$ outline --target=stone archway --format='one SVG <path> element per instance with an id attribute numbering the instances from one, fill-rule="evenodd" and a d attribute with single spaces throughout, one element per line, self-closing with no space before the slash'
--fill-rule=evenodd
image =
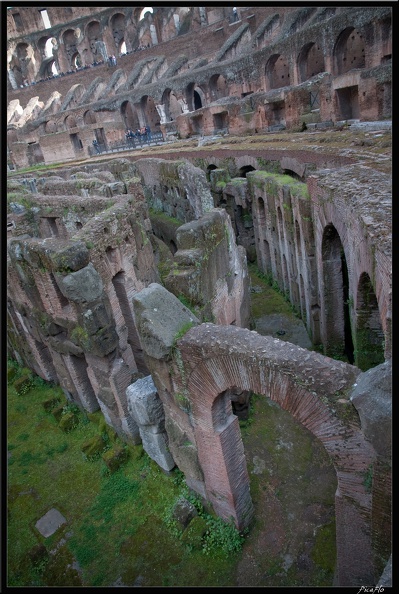
<path id="1" fill-rule="evenodd" d="M 381 322 L 377 298 L 372 285 L 370 277 L 367 273 L 362 273 L 359 280 L 357 292 L 356 305 L 356 319 L 357 319 L 355 340 L 356 344 L 355 356 L 358 367 L 364 371 L 384 362 L 384 334 Z"/>
<path id="2" fill-rule="evenodd" d="M 325 312 L 323 317 L 324 333 L 326 337 L 325 354 L 337 358 L 345 357 L 350 362 L 354 361 L 353 355 L 354 351 L 350 323 L 349 300 L 349 283 L 347 261 L 340 237 L 334 225 L 328 224 L 324 230 L 322 244 L 323 277 Z"/>
<path id="3" fill-rule="evenodd" d="M 361 31 L 357 30 L 353 27 L 349 27 L 342 31 L 337 40 L 333 52 L 333 73 L 335 76 L 343 74 L 354 68 L 365 68 L 365 42 Z"/>
<path id="4" fill-rule="evenodd" d="M 298 78 L 299 82 L 304 82 L 319 73 L 325 71 L 324 56 L 323 51 L 319 44 L 317 43 L 310 42 L 303 47 L 299 54 L 297 63 L 298 71 Z"/>
<path id="5" fill-rule="evenodd" d="M 373 584 L 371 537 L 371 497 L 363 483 L 365 474 L 375 458 L 375 452 L 363 435 L 357 413 L 349 399 L 353 384 L 360 372 L 356 367 L 335 361 L 331 364 L 329 359 L 296 346 L 240 328 L 203 324 L 188 331 L 177 344 L 184 366 L 184 376 L 181 388 L 190 404 L 190 416 L 195 435 L 199 461 L 204 475 L 205 491 L 217 514 L 228 520 L 232 517 L 240 530 L 248 525 L 253 513 L 247 469 L 238 421 L 232 412 L 231 401 L 224 393 L 235 386 L 268 397 L 283 409 L 289 412 L 323 444 L 336 469 L 338 487 L 336 492 L 337 576 L 339 585 L 357 585 L 369 580 Z"/>

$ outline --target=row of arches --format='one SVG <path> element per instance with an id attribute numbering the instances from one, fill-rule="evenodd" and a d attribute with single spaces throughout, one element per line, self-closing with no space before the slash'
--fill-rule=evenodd
<path id="1" fill-rule="evenodd" d="M 83 32 L 78 29 L 68 29 L 60 35 L 61 45 L 54 37 L 44 36 L 37 41 L 37 52 L 25 42 L 17 44 L 9 67 L 16 84 L 22 76 L 32 81 L 50 73 L 59 73 L 61 68 L 58 54 L 60 47 L 67 58 L 67 68 L 79 68 L 95 62 L 106 60 L 108 55 L 128 48 L 122 26 L 126 16 L 116 12 L 109 20 L 109 27 L 113 33 L 113 43 L 115 47 L 111 47 L 101 32 L 101 25 L 99 21 L 92 21 L 87 24 Z M 366 32 L 359 27 L 349 26 L 340 32 L 331 49 L 326 48 L 324 40 L 306 42 L 295 57 L 284 53 L 274 53 L 268 57 L 263 75 L 265 91 L 303 82 L 322 72 L 329 71 L 336 77 L 351 70 L 365 68 L 375 64 L 376 59 L 375 55 L 368 57 L 366 53 Z M 379 59 L 381 64 L 391 59 L 391 19 L 385 19 L 377 25 L 375 36 L 385 41 L 378 45 L 380 53 Z M 224 79 L 214 74 L 213 100 L 229 95 L 229 88 Z M 156 34 L 144 43 L 143 47 L 159 43 Z M 33 66 L 41 61 L 39 70 Z"/>
<path id="2" fill-rule="evenodd" d="M 288 185 L 278 189 L 278 177 L 268 176 L 269 181 L 260 184 L 260 178 L 250 173 L 260 168 L 255 160 L 239 158 L 235 164 L 235 178 L 246 178 L 248 182 L 235 197 L 234 189 L 227 186 L 224 190 L 215 191 L 223 170 L 219 170 L 215 162 L 208 164 L 205 174 L 213 189 L 215 206 L 225 208 L 229 214 L 236 233 L 237 243 L 246 247 L 248 261 L 257 262 L 257 266 L 268 278 L 272 278 L 303 320 L 314 345 L 323 345 L 324 354 L 354 364 L 364 371 L 385 361 L 385 336 L 389 331 L 384 322 L 385 301 L 377 298 L 378 280 L 372 278 L 373 271 L 364 266 L 353 271 L 353 247 L 344 233 L 345 224 L 338 213 L 332 218 L 321 217 L 322 228 L 316 232 L 314 218 L 319 215 L 312 212 L 310 201 L 298 199 L 300 187 L 295 183 L 295 190 L 291 191 Z M 284 162 L 280 162 L 284 174 L 299 182 L 304 182 L 306 177 L 297 172 L 284 169 Z M 251 245 L 255 246 L 256 254 L 252 254 Z"/>

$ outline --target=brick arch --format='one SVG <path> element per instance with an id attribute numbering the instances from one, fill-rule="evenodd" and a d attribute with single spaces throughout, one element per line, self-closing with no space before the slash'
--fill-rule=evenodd
<path id="1" fill-rule="evenodd" d="M 273 54 L 268 60 L 265 67 L 266 89 L 269 90 L 275 89 L 290 85 L 290 79 L 289 64 L 287 59 L 285 56 L 278 54 Z"/>
<path id="2" fill-rule="evenodd" d="M 298 80 L 301 83 L 318 74 L 325 71 L 324 53 L 321 44 L 314 42 L 309 42 L 303 46 L 297 58 Z"/>
<path id="3" fill-rule="evenodd" d="M 363 483 L 365 474 L 375 458 L 375 452 L 361 431 L 358 415 L 349 400 L 349 395 L 360 370 L 350 365 L 326 358 L 318 354 L 268 336 L 261 336 L 244 328 L 216 326 L 212 324 L 202 324 L 188 331 L 178 344 L 183 360 L 191 370 L 185 369 L 185 396 L 190 400 L 191 422 L 194 429 L 199 461 L 203 471 L 207 496 L 217 514 L 227 520 L 232 517 L 240 530 L 249 524 L 253 513 L 248 474 L 238 420 L 233 414 L 228 396 L 223 400 L 222 393 L 236 386 L 270 398 L 319 439 L 329 455 L 336 471 L 338 488 L 336 493 L 337 561 L 338 578 L 340 585 L 352 585 L 368 578 L 372 562 L 371 539 L 371 498 Z"/>
<path id="4" fill-rule="evenodd" d="M 127 24 L 127 20 L 126 15 L 118 10 L 110 16 L 109 21 L 109 26 L 110 28 L 115 46 L 119 51 L 122 44 L 125 40 Z"/>
<path id="5" fill-rule="evenodd" d="M 237 169 L 238 170 L 243 169 L 242 168 L 251 166 L 254 169 L 252 170 L 256 170 L 260 169 L 258 161 L 258 158 L 248 155 L 245 156 L 235 157 L 235 162 Z"/>
<path id="6" fill-rule="evenodd" d="M 362 31 L 358 30 L 353 27 L 348 27 L 339 34 L 333 50 L 333 75 L 339 75 L 344 74 L 352 69 L 365 67 L 365 42 Z"/>

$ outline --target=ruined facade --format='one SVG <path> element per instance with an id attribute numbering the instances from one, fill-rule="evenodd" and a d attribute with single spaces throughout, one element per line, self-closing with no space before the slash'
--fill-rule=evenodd
<path id="1" fill-rule="evenodd" d="M 253 133 L 307 125 L 330 126 L 337 122 L 355 120 L 369 121 L 391 119 L 391 55 L 392 32 L 390 7 L 293 7 L 239 6 L 239 20 L 233 22 L 230 6 L 156 7 L 142 16 L 141 7 L 88 8 L 51 6 L 48 10 L 28 7 L 12 7 L 6 11 L 8 36 L 7 55 L 8 86 L 7 141 L 10 169 L 40 163 L 61 162 L 88 155 L 94 138 L 107 149 L 124 139 L 125 128 L 136 129 L 148 124 L 153 131 L 161 131 L 164 137 L 193 137 L 220 132 L 234 134 Z M 115 66 L 108 58 L 113 55 L 118 59 Z M 44 27 L 44 12 L 50 24 Z"/>
<path id="2" fill-rule="evenodd" d="M 165 471 L 177 466 L 184 472 L 187 483 L 225 519 L 232 517 L 240 529 L 249 525 L 253 514 L 247 470 L 237 417 L 232 411 L 232 391 L 256 392 L 278 403 L 322 442 L 336 469 L 337 585 L 376 584 L 390 553 L 390 453 L 391 265 L 391 180 L 389 174 L 340 154 L 287 144 L 283 149 L 208 151 L 205 142 L 201 152 L 170 154 L 165 158 L 136 155 L 64 166 L 41 173 L 12 175 L 8 182 L 8 282 L 7 301 L 9 354 L 41 377 L 60 384 L 68 398 L 87 411 L 101 410 L 108 422 L 126 442 L 141 443 Z M 38 50 L 46 44 L 38 18 L 27 20 L 32 8 L 9 9 L 9 106 L 8 147 L 15 168 L 38 162 L 70 161 L 82 156 L 96 131 L 105 144 L 123 136 L 126 127 L 150 123 L 152 129 L 184 138 L 223 130 L 238 134 L 294 128 L 304 122 L 317 131 L 343 120 L 370 122 L 390 117 L 390 8 L 328 8 L 240 7 L 239 22 L 230 22 L 230 7 L 157 8 L 140 20 L 139 8 L 48 8 L 51 26 L 45 33 L 55 39 L 53 57 L 39 58 Z M 301 316 L 313 344 L 320 347 L 321 355 L 251 330 L 247 261 L 256 262 L 260 271 L 274 281 Z M 97 60 L 100 53 L 105 63 L 62 77 L 39 81 L 55 61 L 60 71 Z M 372 468 L 374 478 L 371 493 L 365 487 L 364 476 Z M 19 70 L 37 84 L 19 87 Z M 26 54 L 22 58 L 19 37 L 25 25 Z M 119 54 L 116 69 L 105 60 L 111 54 Z M 69 25 L 64 24 L 66 10 L 72 11 Z M 22 96 L 31 107 L 22 109 Z"/>

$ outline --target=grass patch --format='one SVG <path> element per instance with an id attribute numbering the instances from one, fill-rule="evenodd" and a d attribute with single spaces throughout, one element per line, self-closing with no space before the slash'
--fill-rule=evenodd
<path id="1" fill-rule="evenodd" d="M 110 473 L 101 457 L 88 461 L 81 450 L 83 442 L 103 432 L 98 417 L 101 413 L 88 416 L 67 403 L 61 388 L 33 377 L 32 386 L 28 394 L 18 395 L 13 385 L 14 380 L 23 373 L 19 369 L 8 384 L 8 560 L 8 587 L 90 586 L 108 587 L 121 580 L 126 585 L 156 586 L 235 585 L 235 561 L 240 554 L 241 537 L 235 528 L 208 514 L 205 519 L 209 523 L 205 546 L 196 551 L 182 542 L 181 533 L 175 533 L 165 519 L 179 497 L 189 492 L 181 472 L 176 470 L 166 475 L 145 453 L 136 457 L 136 449 L 143 446 L 126 446 L 131 454 L 120 470 Z M 50 399 L 62 403 L 66 411 L 73 409 L 78 419 L 77 425 L 68 434 L 61 431 L 53 414 L 42 405 Z M 50 537 L 44 538 L 35 527 L 36 522 L 54 506 L 68 520 Z M 32 554 L 39 548 L 44 553 L 40 558 Z"/>

